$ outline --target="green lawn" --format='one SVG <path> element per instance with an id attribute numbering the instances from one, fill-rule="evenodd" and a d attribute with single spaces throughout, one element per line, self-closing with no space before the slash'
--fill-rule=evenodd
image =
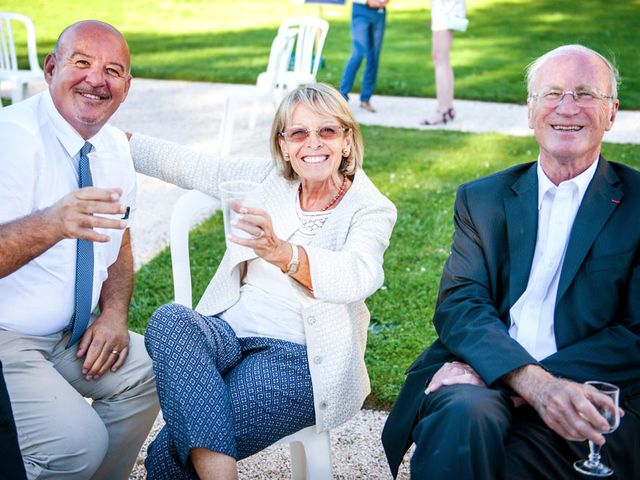
<path id="1" fill-rule="evenodd" d="M 399 217 L 385 261 L 386 280 L 384 288 L 367 301 L 372 313 L 367 362 L 374 389 L 368 405 L 389 408 L 402 383 L 406 366 L 435 338 L 431 318 L 443 263 L 448 253 L 452 228 L 452 207 L 456 187 L 463 182 L 537 157 L 535 139 L 494 135 L 363 127 L 367 149 L 365 168 L 376 184 L 398 207 Z M 23 12 L 35 20 L 40 58 L 50 51 L 60 31 L 71 22 L 87 18 L 104 19 L 121 29 L 130 42 L 134 76 L 249 83 L 266 67 L 270 43 L 281 20 L 288 16 L 318 13 L 318 5 L 294 5 L 291 0 L 122 0 L 78 2 L 74 0 L 2 0 L 1 9 Z M 470 31 L 456 35 L 452 59 L 456 75 L 456 94 L 459 98 L 519 102 L 524 98 L 523 68 L 535 57 L 558 44 L 580 42 L 614 58 L 624 78 L 619 92 L 623 109 L 640 109 L 640 67 L 638 23 L 640 0 L 609 1 L 599 0 L 470 0 L 469 8 Z M 433 72 L 430 57 L 429 3 L 425 0 L 392 0 L 377 89 L 380 94 L 434 97 Z M 169 252 L 165 251 L 138 272 L 131 316 L 133 328 L 142 333 L 154 308 L 173 299 Z M 220 215 L 215 216 L 194 232 L 191 251 L 196 299 L 202 293 L 225 249 Z M 349 8 L 323 6 L 320 13 L 332 24 L 323 55 L 326 64 L 318 79 L 337 86 L 350 49 Z M 640 168 L 640 145 L 605 145 L 604 154 L 611 158 Z"/>
<path id="2" fill-rule="evenodd" d="M 453 202 L 456 188 L 460 183 L 507 167 L 513 164 L 535 159 L 537 151 L 534 139 L 508 136 L 368 127 L 363 127 L 367 152 L 365 168 L 375 183 L 398 207 L 399 216 L 385 260 L 386 285 L 367 301 L 372 315 L 366 359 L 373 387 L 367 405 L 385 408 L 390 406 L 403 381 L 405 367 L 435 338 L 431 320 L 443 264 L 448 254 L 452 230 Z M 169 252 L 165 251 L 138 272 L 131 316 L 132 326 L 142 333 L 155 307 L 172 300 L 172 285 Z M 198 299 L 212 275 L 224 251 L 223 228 L 220 213 L 192 233 L 191 258 L 194 274 L 194 296 Z M 605 156 L 631 165 L 640 168 L 640 145 L 605 144 Z"/>
<path id="3" fill-rule="evenodd" d="M 318 5 L 299 5 L 287 0 L 111 0 L 107 2 L 64 0 L 2 0 L 2 9 L 22 12 L 32 17 L 35 23 L 41 60 L 52 47 L 61 29 L 78 19 L 97 18 L 110 22 L 120 28 L 129 40 L 133 56 L 133 73 L 143 77 L 184 79 L 253 84 L 258 73 L 266 67 L 269 47 L 279 23 L 287 16 L 319 13 Z M 614 58 L 623 76 L 620 98 L 624 109 L 640 109 L 640 67 L 638 21 L 640 17 L 640 0 L 609 1 L 601 0 L 473 0 L 469 2 L 469 32 L 457 34 L 452 57 L 456 76 L 456 95 L 461 98 L 497 101 L 522 102 L 524 95 L 522 72 L 527 63 L 545 51 L 560 44 L 580 42 Z M 377 88 L 379 94 L 434 97 L 433 72 L 430 57 L 429 2 L 425 0 L 394 0 L 390 3 L 387 28 Z M 321 13 L 331 26 L 324 52 L 326 65 L 319 75 L 319 80 L 337 85 L 350 50 L 350 7 L 322 6 Z"/>

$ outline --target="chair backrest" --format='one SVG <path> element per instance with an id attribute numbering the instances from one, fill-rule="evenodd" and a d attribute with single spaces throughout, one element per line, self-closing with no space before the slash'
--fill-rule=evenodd
<path id="1" fill-rule="evenodd" d="M 295 53 L 294 62 L 292 70 L 294 74 L 303 78 L 309 78 L 313 79 L 304 81 L 314 81 L 320 66 L 322 50 L 329 30 L 329 25 L 326 20 L 316 17 L 296 17 L 284 21 L 279 28 L 279 33 L 286 31 L 293 31 L 297 32 L 295 48 Z"/>
<path id="2" fill-rule="evenodd" d="M 29 66 L 29 70 L 35 72 L 41 72 L 37 55 L 35 29 L 33 23 L 29 17 L 18 13 L 8 12 L 0 12 L 0 72 L 5 71 L 17 72 L 19 70 L 16 53 L 14 34 L 14 28 L 18 22 L 22 23 L 26 33 Z"/>
<path id="3" fill-rule="evenodd" d="M 272 91 L 276 89 L 279 81 L 287 70 L 293 49 L 297 33 L 296 31 L 286 30 L 277 34 L 272 43 L 267 70 L 259 75 L 257 81 L 257 87 L 264 91 Z"/>

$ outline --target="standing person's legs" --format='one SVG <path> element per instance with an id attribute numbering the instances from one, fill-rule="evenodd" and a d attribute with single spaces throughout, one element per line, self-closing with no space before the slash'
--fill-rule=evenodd
<path id="1" fill-rule="evenodd" d="M 413 437 L 416 447 L 410 463 L 411 476 L 412 480 L 447 480 L 468 478 L 494 480 L 500 477 L 499 473 L 504 467 L 504 440 L 511 421 L 511 401 L 501 392 L 487 388 L 461 384 L 443 387 L 425 396 L 422 406 L 418 414 L 419 419 L 413 431 Z"/>
<path id="2" fill-rule="evenodd" d="M 362 103 L 368 103 L 373 93 L 376 85 L 379 62 L 386 22 L 386 13 L 380 13 L 374 11 L 369 13 L 369 22 L 366 57 L 366 65 L 363 77 L 361 93 L 360 99 Z"/>
<path id="3" fill-rule="evenodd" d="M 435 73 L 436 94 L 438 107 L 437 111 L 427 119 L 429 124 L 437 124 L 452 119 L 449 114 L 453 107 L 454 89 L 454 75 L 450 60 L 450 52 L 454 34 L 452 30 L 440 30 L 432 32 L 432 57 Z"/>
<path id="4" fill-rule="evenodd" d="M 8 480 L 21 480 L 25 479 L 25 472 L 19 445 L 9 397 L 7 392 L 2 369 L 2 364 L 0 361 L 0 465 Z"/>
<path id="5" fill-rule="evenodd" d="M 144 345 L 144 338 L 137 333 L 129 332 L 129 348 L 127 357 L 123 365 L 115 372 L 109 371 L 97 380 L 87 381 L 82 374 L 82 360 L 75 359 L 76 347 L 65 349 L 67 336 L 63 337 L 62 342 L 56 347 L 54 363 L 55 367 L 66 380 L 83 396 L 93 400 L 92 407 L 106 428 L 108 439 L 108 449 L 99 468 L 93 476 L 91 480 L 100 480 L 127 479 L 137 458 L 138 453 L 152 426 L 159 410 L 159 405 L 151 362 Z"/>
<path id="6" fill-rule="evenodd" d="M 348 95 L 354 83 L 355 77 L 365 55 L 366 49 L 366 44 L 368 37 L 368 23 L 366 17 L 360 12 L 368 7 L 354 3 L 353 7 L 351 23 L 352 47 L 352 51 L 351 56 L 347 63 L 340 83 L 339 90 L 343 97 L 348 100 Z"/>
<path id="7" fill-rule="evenodd" d="M 61 334 L 42 337 L 27 336 L 0 330 L 0 357 L 3 363 L 7 389 L 10 395 L 24 463 L 28 478 L 47 478 L 86 479 L 91 477 L 101 464 L 107 451 L 109 440 L 106 428 L 98 415 L 91 406 L 56 369 L 53 363 L 53 353 L 59 343 L 63 349 L 66 343 Z"/>

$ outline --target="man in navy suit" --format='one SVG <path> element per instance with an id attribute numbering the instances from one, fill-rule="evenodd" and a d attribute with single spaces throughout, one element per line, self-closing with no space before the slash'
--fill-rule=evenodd
<path id="1" fill-rule="evenodd" d="M 636 450 L 640 440 L 640 172 L 601 157 L 602 135 L 612 127 L 618 110 L 617 72 L 605 57 L 581 45 L 567 45 L 550 51 L 531 64 L 527 72 L 529 120 L 540 148 L 537 162 L 521 165 L 459 187 L 455 207 L 455 229 L 451 254 L 446 262 L 433 322 L 439 337 L 409 368 L 407 379 L 383 430 L 383 441 L 393 475 L 410 444 L 417 444 L 411 460 L 411 479 L 576 478 L 572 463 L 588 455 L 587 440 L 603 446 L 608 425 L 597 409 L 611 410 L 613 406 L 604 396 L 582 382 L 590 380 L 606 381 L 620 386 L 623 418 L 618 429 L 607 437 L 602 453 L 604 463 L 614 468 L 618 478 L 640 478 L 640 462 Z"/>

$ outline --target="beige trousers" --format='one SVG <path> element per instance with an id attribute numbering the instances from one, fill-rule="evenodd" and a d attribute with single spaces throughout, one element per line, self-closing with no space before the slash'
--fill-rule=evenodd
<path id="1" fill-rule="evenodd" d="M 141 335 L 130 332 L 129 354 L 125 363 L 116 373 L 108 372 L 98 380 L 86 381 L 81 373 L 82 361 L 75 358 L 77 345 L 65 350 L 69 335 L 31 336 L 0 330 L 0 356 L 17 428 L 21 452 L 29 479 L 71 479 L 84 480 L 93 479 L 124 480 L 128 478 L 140 448 L 151 428 L 159 409 L 152 366 Z M 91 404 L 84 397 L 94 400 Z"/>

